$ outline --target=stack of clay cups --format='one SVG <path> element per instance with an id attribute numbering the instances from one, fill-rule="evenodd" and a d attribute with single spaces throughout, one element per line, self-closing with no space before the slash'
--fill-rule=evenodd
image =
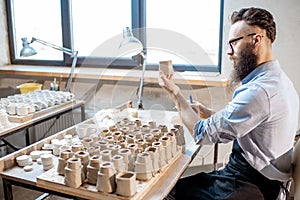
<path id="1" fill-rule="evenodd" d="M 48 170 L 50 169 L 54 166 L 53 163 L 53 155 L 51 154 L 42 154 L 40 157 L 42 162 L 43 168 L 46 172 Z"/>

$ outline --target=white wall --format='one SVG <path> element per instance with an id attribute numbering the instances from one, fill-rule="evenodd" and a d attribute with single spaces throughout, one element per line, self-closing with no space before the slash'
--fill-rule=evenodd
<path id="1" fill-rule="evenodd" d="M 300 45 L 300 0 L 225 0 L 224 28 L 223 57 L 223 73 L 228 74 L 231 68 L 231 64 L 230 64 L 226 55 L 227 41 L 228 33 L 230 24 L 229 23 L 228 17 L 233 10 L 238 10 L 242 7 L 249 7 L 251 6 L 264 8 L 270 11 L 273 15 L 275 19 L 277 26 L 277 36 L 275 41 L 273 45 L 273 50 L 274 54 L 281 64 L 281 66 L 291 79 L 295 86 L 299 96 L 300 96 L 300 68 L 299 63 L 300 53 L 299 49 Z M 299 115 L 300 117 L 300 110 Z"/>
<path id="2" fill-rule="evenodd" d="M 5 15 L 6 11 L 5 7 L 4 3 L 5 4 L 4 0 L 0 1 L 0 65 L 3 65 L 9 63 L 8 59 L 9 55 L 8 49 L 7 36 L 6 20 Z"/>

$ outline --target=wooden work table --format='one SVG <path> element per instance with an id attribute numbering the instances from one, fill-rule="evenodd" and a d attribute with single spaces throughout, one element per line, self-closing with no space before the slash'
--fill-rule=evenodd
<path id="1" fill-rule="evenodd" d="M 5 199 L 13 199 L 11 191 L 12 185 L 19 185 L 33 189 L 39 190 L 67 197 L 77 197 L 85 199 L 116 199 L 116 197 L 113 198 L 108 195 L 104 197 L 100 192 L 90 191 L 84 187 L 76 188 L 71 188 L 64 185 L 57 185 L 43 181 L 39 182 L 47 172 L 42 169 L 42 165 L 35 163 L 33 164 L 34 170 L 30 172 L 24 172 L 23 168 L 17 166 L 15 158 L 21 155 L 28 154 L 32 151 L 41 149 L 44 143 L 50 143 L 51 140 L 56 138 L 61 139 L 66 134 L 76 134 L 75 126 L 74 126 L 67 129 L 29 146 L 12 154 L 0 159 L 0 174 L 3 180 L 5 190 Z M 185 132 L 184 134 L 185 138 L 185 152 L 177 155 L 179 155 L 170 166 L 165 169 L 151 187 L 147 188 L 142 194 L 135 195 L 131 198 L 119 198 L 122 199 L 135 199 L 133 200 L 142 199 L 154 199 L 152 200 L 162 199 L 166 196 L 176 183 L 193 158 L 193 156 L 197 154 L 200 149 L 199 145 L 196 145 L 192 137 L 184 126 Z M 152 110 L 139 110 L 138 114 L 141 121 L 149 120 L 165 124 L 169 127 L 175 124 L 181 124 L 177 112 Z M 80 123 L 91 123 L 92 119 Z"/>
<path id="2" fill-rule="evenodd" d="M 128 81 L 139 82 L 140 80 L 142 71 L 140 70 L 100 68 L 76 67 L 74 74 L 74 79 L 86 79 L 121 81 Z M 45 77 L 57 77 L 68 78 L 70 70 L 70 67 L 45 66 L 15 65 L 9 65 L 5 66 L 0 66 L 0 74 L 5 75 L 22 76 Z M 223 87 L 227 86 L 227 79 L 223 77 L 218 73 L 214 72 L 205 72 L 188 71 L 184 72 L 175 72 L 173 78 L 176 84 L 192 85 L 201 86 L 212 86 Z M 158 83 L 158 71 L 146 70 L 144 77 L 144 81 L 148 83 Z"/>

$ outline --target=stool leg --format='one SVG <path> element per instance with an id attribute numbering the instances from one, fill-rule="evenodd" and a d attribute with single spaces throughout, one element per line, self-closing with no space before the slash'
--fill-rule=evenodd
<path id="1" fill-rule="evenodd" d="M 217 167 L 218 163 L 218 143 L 215 143 L 214 148 L 214 161 L 213 159 L 214 170 L 215 172 L 218 168 L 218 165 Z"/>

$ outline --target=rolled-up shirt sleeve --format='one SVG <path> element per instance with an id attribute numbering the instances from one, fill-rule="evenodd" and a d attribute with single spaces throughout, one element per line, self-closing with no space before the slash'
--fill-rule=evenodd
<path id="1" fill-rule="evenodd" d="M 237 90 L 232 101 L 223 109 L 217 112 L 207 119 L 198 121 L 194 128 L 195 142 L 199 144 L 212 144 L 217 142 L 221 143 L 225 143 L 229 142 L 238 137 L 242 137 L 244 135 L 248 133 L 260 124 L 264 120 L 265 120 L 269 113 L 269 103 L 267 95 L 263 89 L 260 86 L 252 88 L 244 88 L 241 90 Z M 255 92 L 252 90 L 255 89 Z"/>

